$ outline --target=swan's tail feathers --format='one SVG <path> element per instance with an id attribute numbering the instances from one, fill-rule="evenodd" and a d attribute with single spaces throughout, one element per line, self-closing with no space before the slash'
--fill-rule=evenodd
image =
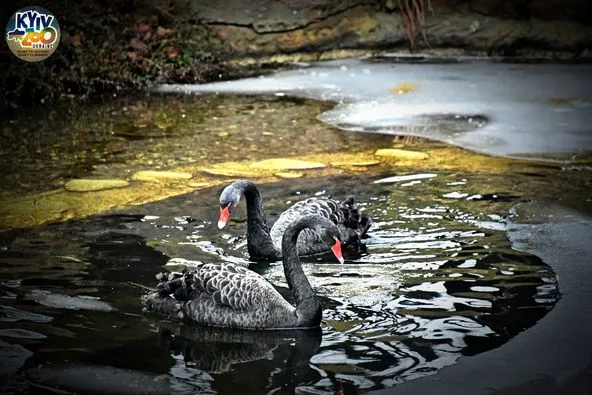
<path id="1" fill-rule="evenodd" d="M 372 219 L 366 214 L 362 212 L 360 208 L 356 205 L 353 197 L 350 197 L 341 202 L 341 211 L 344 218 L 343 225 L 350 230 L 354 232 L 358 239 L 364 238 L 368 230 L 372 224 Z"/>
<path id="2" fill-rule="evenodd" d="M 146 295 L 142 298 L 142 302 L 144 306 L 143 311 L 146 312 L 155 312 L 167 316 L 182 319 L 185 317 L 184 307 L 184 303 L 180 302 L 175 299 L 171 297 L 163 297 L 157 293 L 153 293 Z"/>
<path id="3" fill-rule="evenodd" d="M 185 268 L 182 272 L 162 272 L 157 274 L 156 278 L 159 282 L 156 288 L 158 295 L 162 297 L 167 297 L 171 296 L 178 301 L 184 301 L 192 299 L 195 295 L 196 291 L 198 288 L 195 278 L 192 272 Z"/>
<path id="4" fill-rule="evenodd" d="M 142 299 L 145 311 L 152 311 L 180 319 L 185 318 L 184 302 L 193 299 L 199 292 L 199 287 L 195 279 L 194 273 L 185 268 L 182 272 L 161 272 L 156 275 L 157 283 L 156 292 L 146 295 Z"/>

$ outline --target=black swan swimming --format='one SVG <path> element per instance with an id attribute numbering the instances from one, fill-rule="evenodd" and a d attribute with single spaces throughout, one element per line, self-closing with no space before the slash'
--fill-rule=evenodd
<path id="1" fill-rule="evenodd" d="M 367 232 L 372 223 L 371 219 L 356 206 L 353 198 L 349 198 L 342 202 L 328 197 L 312 197 L 296 203 L 281 214 L 270 230 L 267 224 L 261 196 L 255 184 L 248 180 L 239 180 L 227 186 L 220 195 L 220 213 L 218 226 L 221 230 L 226 224 L 232 211 L 237 205 L 242 195 L 245 196 L 247 208 L 247 247 L 251 259 L 273 261 L 281 259 L 281 244 L 282 236 L 290 223 L 303 216 L 311 214 L 316 214 L 331 220 L 338 228 L 344 245 L 352 244 L 360 240 Z M 298 255 L 311 255 L 329 251 L 327 246 L 311 229 L 305 229 L 298 239 L 297 249 Z"/>
<path id="2" fill-rule="evenodd" d="M 152 311 L 211 326 L 252 329 L 310 328 L 319 326 L 322 316 L 321 304 L 304 273 L 296 249 L 296 244 L 300 233 L 307 228 L 313 229 L 326 244 L 330 246 L 337 259 L 343 262 L 339 229 L 329 220 L 317 215 L 307 215 L 290 224 L 286 229 L 282 241 L 283 265 L 288 285 L 292 292 L 296 303 L 295 307 L 285 300 L 271 284 L 258 274 L 243 267 L 231 263 L 211 264 L 204 264 L 194 270 L 187 270 L 167 276 L 161 273 L 156 277 L 160 281 L 155 292 L 144 297 L 143 302 L 147 311 Z"/>

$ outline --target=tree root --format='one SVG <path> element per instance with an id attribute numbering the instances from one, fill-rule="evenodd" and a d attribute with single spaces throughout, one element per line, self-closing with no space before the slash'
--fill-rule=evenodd
<path id="1" fill-rule="evenodd" d="M 415 49 L 415 40 L 417 33 L 417 29 L 420 32 L 426 44 L 429 45 L 425 31 L 425 11 L 429 10 L 433 15 L 433 11 L 430 0 L 398 0 L 398 7 L 401 14 L 402 21 L 408 36 L 410 50 L 412 53 Z"/>

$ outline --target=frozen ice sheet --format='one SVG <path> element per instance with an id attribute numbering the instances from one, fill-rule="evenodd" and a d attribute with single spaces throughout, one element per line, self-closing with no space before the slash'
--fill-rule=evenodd
<path id="1" fill-rule="evenodd" d="M 549 158 L 554 154 L 567 159 L 575 155 L 589 153 L 592 148 L 592 65 L 586 64 L 545 63 L 533 64 L 490 62 L 474 59 L 442 63 L 402 63 L 352 59 L 348 60 L 316 63 L 293 70 L 278 72 L 272 75 L 199 85 L 162 85 L 156 89 L 161 92 L 266 94 L 282 94 L 337 102 L 335 108 L 320 115 L 320 120 L 334 126 L 350 131 L 414 135 L 444 142 L 491 155 Z"/>

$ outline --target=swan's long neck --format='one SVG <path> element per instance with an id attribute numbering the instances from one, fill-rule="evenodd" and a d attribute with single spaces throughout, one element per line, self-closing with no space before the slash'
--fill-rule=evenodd
<path id="1" fill-rule="evenodd" d="M 284 234 L 282 241 L 282 249 L 284 273 L 288 284 L 294 295 L 296 303 L 296 310 L 298 325 L 304 327 L 311 326 L 316 326 L 320 323 L 322 316 L 322 307 L 303 270 L 298 256 L 296 247 L 299 234 L 305 228 L 312 227 L 315 221 L 310 217 L 306 219 L 297 221 L 289 225 Z"/>
<path id="2" fill-rule="evenodd" d="M 247 244 L 249 256 L 269 260 L 277 260 L 280 256 L 279 252 L 274 247 L 266 220 L 262 199 L 258 189 L 252 182 L 245 180 L 237 182 L 237 186 L 245 197 L 247 208 Z"/>

